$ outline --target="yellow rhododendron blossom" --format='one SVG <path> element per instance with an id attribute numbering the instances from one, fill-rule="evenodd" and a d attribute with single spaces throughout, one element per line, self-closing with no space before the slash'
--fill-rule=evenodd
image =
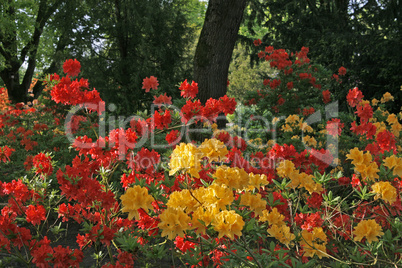
<path id="1" fill-rule="evenodd" d="M 396 201 L 397 197 L 397 191 L 395 187 L 391 185 L 391 183 L 387 181 L 380 181 L 372 185 L 373 192 L 377 195 L 373 198 L 377 199 L 380 198 L 387 202 L 391 205 L 392 204 Z"/>
<path id="2" fill-rule="evenodd" d="M 264 174 L 259 174 L 249 173 L 249 176 L 248 189 L 252 190 L 256 188 L 258 189 L 262 186 L 268 185 L 269 184 L 267 176 Z"/>
<path id="3" fill-rule="evenodd" d="M 287 124 L 283 124 L 285 125 L 282 125 L 281 130 L 285 132 L 292 132 L 293 130 L 291 126 Z"/>
<path id="4" fill-rule="evenodd" d="M 286 224 L 282 221 L 285 219 L 285 216 L 279 213 L 277 209 L 278 208 L 273 208 L 271 212 L 268 212 L 268 210 L 263 210 L 262 214 L 264 215 L 260 216 L 259 221 L 264 222 L 268 221 L 269 225 L 281 225 Z"/>
<path id="5" fill-rule="evenodd" d="M 353 234 L 355 235 L 354 240 L 357 241 L 361 241 L 365 236 L 367 240 L 370 244 L 373 241 L 378 241 L 378 236 L 382 236 L 384 233 L 382 232 L 382 228 L 375 220 L 371 219 L 367 220 L 362 220 L 354 229 Z"/>
<path id="6" fill-rule="evenodd" d="M 134 218 L 139 221 L 139 216 L 138 209 L 142 208 L 147 211 L 148 210 L 153 209 L 152 202 L 156 201 L 152 196 L 148 194 L 148 189 L 144 187 L 138 185 L 133 186 L 135 187 L 128 188 L 126 192 L 120 198 L 122 202 L 122 213 L 128 212 L 128 219 L 130 220 Z"/>
<path id="7" fill-rule="evenodd" d="M 378 165 L 374 162 L 372 162 L 367 165 L 365 164 L 357 165 L 356 168 L 356 172 L 357 170 L 360 174 L 362 179 L 367 180 L 373 181 L 378 178 L 379 178 L 378 171 L 379 173 Z"/>
<path id="8" fill-rule="evenodd" d="M 210 139 L 207 139 L 198 147 L 202 154 L 201 158 L 203 157 L 207 157 L 209 162 L 215 161 L 218 162 L 225 160 L 228 153 L 228 151 L 226 147 L 223 142 L 214 138 Z"/>
<path id="9" fill-rule="evenodd" d="M 298 115 L 294 114 L 292 115 L 290 115 L 286 118 L 285 123 L 292 124 L 297 123 L 300 119 Z"/>
<path id="10" fill-rule="evenodd" d="M 390 156 L 385 158 L 383 162 L 386 167 L 390 169 L 394 168 L 397 165 L 398 161 L 398 157 L 394 156 L 396 155 L 392 155 Z"/>
<path id="11" fill-rule="evenodd" d="M 305 122 L 300 122 L 299 124 L 299 128 L 304 131 L 309 133 L 313 133 L 314 131 L 312 127 L 310 126 Z"/>
<path id="12" fill-rule="evenodd" d="M 274 117 L 272 121 L 273 126 L 274 125 L 280 121 L 280 118 L 276 117 Z"/>
<path id="13" fill-rule="evenodd" d="M 303 176 L 301 176 L 299 170 L 295 170 L 288 175 L 290 182 L 287 186 L 287 187 L 295 189 L 300 186 Z"/>
<path id="14" fill-rule="evenodd" d="M 230 188 L 233 189 L 240 190 L 246 187 L 247 187 L 249 179 L 248 173 L 244 171 L 245 170 L 237 167 L 235 167 L 219 166 L 214 174 L 214 177 L 216 177 L 215 183 L 219 185 L 225 185 Z"/>
<path id="15" fill-rule="evenodd" d="M 300 243 L 303 248 L 304 252 L 303 256 L 308 257 L 312 257 L 316 255 L 321 259 L 322 257 L 326 257 L 327 255 L 326 251 L 327 237 L 321 227 L 314 227 L 312 231 L 310 232 L 306 230 L 303 230 L 301 234 L 302 234 L 302 239 Z"/>
<path id="16" fill-rule="evenodd" d="M 205 202 L 209 204 L 214 205 L 219 209 L 225 210 L 227 205 L 229 205 L 234 201 L 234 197 L 232 189 L 228 188 L 226 185 L 222 185 L 216 184 L 214 183 L 208 187 L 206 192 L 202 199 Z"/>
<path id="17" fill-rule="evenodd" d="M 347 159 L 348 159 L 352 160 L 352 164 L 356 165 L 355 166 L 359 164 L 362 164 L 364 160 L 364 155 L 362 151 L 360 151 L 356 146 L 355 148 L 350 150 L 350 153 L 346 155 Z"/>
<path id="18" fill-rule="evenodd" d="M 295 170 L 295 166 L 293 162 L 289 160 L 285 160 L 281 162 L 280 162 L 279 166 L 276 169 L 278 176 L 283 177 L 287 177 Z"/>
<path id="19" fill-rule="evenodd" d="M 227 211 L 229 210 L 224 210 L 217 214 L 214 219 L 212 223 L 212 227 L 213 226 L 215 231 L 219 233 L 218 237 L 221 238 L 226 235 L 229 239 L 234 239 L 234 235 L 241 236 L 242 234 L 242 230 L 245 224 L 245 223 L 240 215 L 238 214 L 233 210 Z"/>
<path id="20" fill-rule="evenodd" d="M 303 143 L 307 144 L 309 146 L 315 147 L 317 146 L 317 142 L 315 138 L 314 137 L 310 137 L 309 135 L 305 136 L 303 138 Z"/>
<path id="21" fill-rule="evenodd" d="M 184 237 L 184 231 L 186 231 L 194 228 L 189 225 L 190 221 L 191 223 L 191 218 L 181 209 L 168 208 L 160 214 L 160 222 L 158 226 L 162 231 L 161 237 L 167 236 L 171 240 L 175 239 L 177 236 Z"/>
<path id="22" fill-rule="evenodd" d="M 196 146 L 190 143 L 186 144 L 181 142 L 180 145 L 175 148 L 172 153 L 169 165 L 170 169 L 169 175 L 172 175 L 181 170 L 183 170 L 189 174 L 194 177 L 199 178 L 199 173 L 198 173 L 201 169 L 200 162 L 202 154 Z"/>
<path id="23" fill-rule="evenodd" d="M 389 101 L 393 101 L 394 99 L 394 98 L 389 92 L 385 92 L 387 93 L 384 93 L 381 99 L 381 103 L 384 103 Z"/>
<path id="24" fill-rule="evenodd" d="M 295 239 L 295 235 L 291 233 L 290 232 L 290 228 L 284 224 L 280 225 L 273 225 L 267 230 L 270 235 L 270 236 L 274 237 L 282 243 L 288 246 L 291 241 Z"/>
<path id="25" fill-rule="evenodd" d="M 250 192 L 245 192 L 241 197 L 240 205 L 250 207 L 250 209 L 254 211 L 257 215 L 261 215 L 263 210 L 266 208 L 267 202 L 261 198 L 261 194 L 258 194 L 254 195 Z"/>
<path id="26" fill-rule="evenodd" d="M 389 157 L 387 157 L 384 161 L 384 166 L 388 167 L 389 169 L 393 169 L 393 175 L 396 176 L 402 177 L 402 158 L 399 158 L 394 155 L 393 155 Z"/>
<path id="27" fill-rule="evenodd" d="M 378 104 L 379 100 L 378 100 L 374 98 L 373 98 L 371 102 L 372 102 L 372 106 L 376 106 Z"/>
<path id="28" fill-rule="evenodd" d="M 386 120 L 389 124 L 394 124 L 399 123 L 398 120 L 397 116 L 394 114 L 389 114 Z"/>
<path id="29" fill-rule="evenodd" d="M 192 219 L 191 224 L 192 222 L 192 227 L 196 229 L 197 230 L 195 230 L 197 234 L 205 234 L 207 228 L 211 223 L 216 215 L 219 213 L 219 209 L 216 206 L 212 205 L 208 205 L 210 206 L 202 207 L 198 207 L 194 212 L 192 215 Z"/>
<path id="30" fill-rule="evenodd" d="M 304 187 L 310 194 L 317 193 L 321 193 L 323 190 L 323 188 L 321 184 L 315 182 L 312 178 L 315 176 L 304 173 L 301 173 L 300 175 L 301 177 L 300 182 L 300 186 L 298 187 Z"/>
<path id="31" fill-rule="evenodd" d="M 169 195 L 169 199 L 167 203 L 167 207 L 170 207 L 175 209 L 179 209 L 186 210 L 187 213 L 191 213 L 190 212 L 195 210 L 199 206 L 200 206 L 199 202 L 192 196 L 189 190 L 185 189 L 181 191 L 176 191 L 172 193 Z"/>
<path id="32" fill-rule="evenodd" d="M 400 133 L 402 130 L 402 125 L 400 123 L 396 123 L 391 126 L 391 131 L 394 136 L 398 138 L 399 138 L 400 134 Z"/>

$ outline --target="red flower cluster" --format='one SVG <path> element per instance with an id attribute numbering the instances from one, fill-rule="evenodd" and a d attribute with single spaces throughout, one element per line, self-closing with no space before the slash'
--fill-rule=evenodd
<path id="1" fill-rule="evenodd" d="M 323 100 L 324 104 L 326 104 L 330 102 L 331 100 L 331 94 L 329 90 L 324 90 L 326 91 L 322 91 Z"/>
<path id="2" fill-rule="evenodd" d="M 154 116 L 154 121 L 155 127 L 161 130 L 168 127 L 168 126 L 171 122 L 171 117 L 170 110 L 165 110 L 163 114 L 161 114 L 161 111 L 155 111 Z"/>
<path id="3" fill-rule="evenodd" d="M 95 90 L 89 91 L 89 85 L 87 80 L 82 78 L 79 80 L 77 79 L 73 81 L 68 76 L 60 79 L 58 84 L 53 87 L 50 94 L 52 98 L 56 103 L 61 103 L 65 105 L 92 104 L 98 105 L 96 110 L 100 109 L 99 104 L 103 101 L 100 97 L 99 92 Z M 93 110 L 90 106 L 91 110 Z M 99 113 L 102 111 L 98 111 Z"/>
<path id="4" fill-rule="evenodd" d="M 38 225 L 43 221 L 46 219 L 46 212 L 45 208 L 41 205 L 29 205 L 26 211 L 25 210 L 26 216 L 26 221 L 34 225 Z"/>
<path id="5" fill-rule="evenodd" d="M 145 89 L 146 92 L 149 92 L 151 88 L 152 89 L 157 90 L 157 89 L 159 85 L 157 78 L 153 76 L 151 76 L 143 79 L 143 85 L 142 89 Z"/>
<path id="6" fill-rule="evenodd" d="M 14 153 L 15 149 L 11 148 L 6 145 L 7 146 L 0 147 L 0 161 L 3 161 L 5 163 L 9 161 L 10 161 L 10 160 L 9 156 L 10 157 L 13 151 Z"/>
<path id="7" fill-rule="evenodd" d="M 165 92 L 164 95 L 157 96 L 159 97 L 154 96 L 154 101 L 152 102 L 156 105 L 165 104 L 171 105 L 172 103 L 172 97 L 167 96 Z"/>
<path id="8" fill-rule="evenodd" d="M 63 69 L 64 73 L 65 73 L 70 76 L 77 76 L 80 72 L 81 65 L 80 62 L 75 59 L 69 59 L 65 61 L 63 65 Z"/>
<path id="9" fill-rule="evenodd" d="M 51 157 L 43 153 L 38 153 L 33 159 L 33 165 L 36 170 L 36 174 L 43 174 L 47 176 L 51 175 L 53 171 L 53 165 L 52 167 Z"/>
<path id="10" fill-rule="evenodd" d="M 349 90 L 349 92 L 346 98 L 347 98 L 347 101 L 350 107 L 354 107 L 358 104 L 360 103 L 360 102 L 363 98 L 364 97 L 361 91 L 356 87 L 354 88 Z"/>
<path id="11" fill-rule="evenodd" d="M 180 86 L 179 88 L 181 92 L 181 96 L 185 98 L 189 98 L 191 99 L 195 98 L 198 93 L 198 83 L 196 83 L 193 81 L 192 81 L 191 85 L 187 82 L 187 78 Z"/>

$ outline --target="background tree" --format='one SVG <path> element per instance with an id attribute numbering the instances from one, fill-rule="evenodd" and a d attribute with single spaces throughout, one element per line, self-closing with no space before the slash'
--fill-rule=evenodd
<path id="1" fill-rule="evenodd" d="M 26 101 L 27 96 L 27 92 L 32 80 L 37 62 L 37 58 L 41 37 L 45 27 L 51 17 L 61 5 L 62 1 L 52 1 L 42 0 L 38 3 L 31 1 L 15 1 L 10 0 L 1 2 L 0 7 L 1 16 L 0 25 L 0 53 L 1 57 L 0 76 L 8 90 L 9 98 L 14 102 Z M 22 67 L 26 61 L 26 68 L 25 72 L 21 71 Z"/>
<path id="2" fill-rule="evenodd" d="M 203 15 L 203 4 L 194 0 L 164 1 L 159 0 L 141 1 L 122 0 L 108 1 L 99 1 L 87 0 L 87 19 L 81 22 L 81 27 L 75 34 L 77 41 L 70 54 L 81 61 L 82 65 L 86 67 L 83 74 L 100 93 L 107 102 L 118 104 L 118 113 L 132 113 L 144 108 L 149 108 L 149 104 L 153 99 L 153 93 L 145 93 L 142 87 L 142 82 L 145 77 L 156 76 L 159 81 L 159 86 L 170 95 L 174 95 L 178 91 L 176 84 L 191 75 L 190 47 L 195 38 L 196 29 L 200 27 L 200 19 Z M 188 8 L 192 8 L 190 13 Z"/>

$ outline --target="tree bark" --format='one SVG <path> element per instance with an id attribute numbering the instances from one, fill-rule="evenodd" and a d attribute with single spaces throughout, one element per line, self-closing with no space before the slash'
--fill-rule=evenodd
<path id="1" fill-rule="evenodd" d="M 199 90 L 198 97 L 203 104 L 211 97 L 217 99 L 225 95 L 227 87 L 228 71 L 235 43 L 238 37 L 238 32 L 245 8 L 247 4 L 247 0 L 235 0 L 231 1 L 225 0 L 209 0 L 204 23 L 196 49 L 194 61 L 194 79 L 198 84 Z"/>

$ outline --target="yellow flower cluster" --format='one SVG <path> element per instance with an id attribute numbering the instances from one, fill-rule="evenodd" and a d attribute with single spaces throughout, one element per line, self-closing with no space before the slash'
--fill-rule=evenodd
<path id="1" fill-rule="evenodd" d="M 356 147 L 355 148 L 350 150 L 350 153 L 346 155 L 348 159 L 352 160 L 352 164 L 355 166 L 355 170 L 359 173 L 362 179 L 367 180 L 373 181 L 378 178 L 379 178 L 378 172 L 379 172 L 378 166 L 373 160 L 372 162 L 372 158 L 371 153 L 367 152 L 365 154 Z"/>
<path id="2" fill-rule="evenodd" d="M 177 236 L 184 237 L 184 232 L 193 228 L 189 224 L 191 219 L 183 210 L 171 208 L 168 207 L 167 209 L 163 211 L 160 215 L 160 223 L 158 224 L 158 228 L 162 229 L 162 237 L 166 236 L 172 240 Z"/>
<path id="3" fill-rule="evenodd" d="M 213 182 L 219 185 L 224 185 L 231 189 L 241 190 L 247 187 L 249 182 L 249 177 L 248 173 L 244 171 L 245 170 L 237 167 L 219 166 L 213 176 L 217 179 Z"/>
<path id="4" fill-rule="evenodd" d="M 219 162 L 225 160 L 228 153 L 228 151 L 226 147 L 223 142 L 214 138 L 212 139 L 206 139 L 199 147 L 200 152 L 201 150 L 202 156 L 203 157 L 207 157 L 209 162 L 215 161 Z"/>
<path id="5" fill-rule="evenodd" d="M 285 124 L 281 126 L 282 131 L 287 132 L 292 132 L 292 131 L 297 129 L 297 128 L 303 131 L 310 133 L 314 132 L 314 130 L 305 122 L 303 122 L 303 118 L 300 118 L 298 115 L 294 114 L 293 115 L 289 115 L 285 120 Z M 273 123 L 274 125 L 274 120 Z"/>
<path id="6" fill-rule="evenodd" d="M 305 136 L 303 138 L 303 143 L 307 144 L 307 145 L 312 147 L 315 148 L 316 148 L 317 144 L 317 142 L 315 138 L 314 137 L 310 137 L 309 135 Z"/>
<path id="7" fill-rule="evenodd" d="M 357 241 L 361 241 L 365 236 L 367 240 L 370 244 L 373 241 L 378 241 L 378 240 L 377 236 L 380 236 L 384 234 L 381 227 L 375 220 L 371 219 L 369 220 L 364 220 L 360 222 L 359 223 L 354 229 L 353 234 L 355 235 L 354 240 Z"/>
<path id="8" fill-rule="evenodd" d="M 253 190 L 257 188 L 258 189 L 262 186 L 268 185 L 269 184 L 267 176 L 264 174 L 259 174 L 249 173 L 248 175 L 249 179 L 248 186 L 247 190 Z"/>
<path id="9" fill-rule="evenodd" d="M 387 120 L 388 124 L 391 126 L 391 130 L 392 134 L 396 137 L 400 137 L 400 133 L 402 130 L 402 124 L 400 124 L 396 115 L 392 113 L 388 115 Z"/>
<path id="10" fill-rule="evenodd" d="M 169 175 L 172 175 L 179 171 L 183 170 L 187 173 L 194 177 L 199 178 L 199 172 L 201 169 L 200 163 L 202 154 L 196 146 L 190 143 L 186 144 L 181 142 L 180 145 L 175 148 L 172 153 L 169 165 L 170 169 Z"/>
<path id="11" fill-rule="evenodd" d="M 201 169 L 201 161 L 204 157 L 208 158 L 208 162 L 217 161 L 221 161 L 225 159 L 228 151 L 225 145 L 220 141 L 214 138 L 212 139 L 207 139 L 198 147 L 193 144 L 189 143 L 188 144 L 182 143 L 173 150 L 170 161 L 169 165 L 170 169 L 169 175 L 172 175 L 179 171 L 183 171 L 187 173 L 196 178 L 199 178 L 199 172 Z"/>
<path id="12" fill-rule="evenodd" d="M 312 231 L 310 232 L 306 230 L 303 230 L 301 234 L 302 235 L 302 239 L 300 243 L 303 248 L 305 257 L 312 257 L 316 255 L 321 259 L 322 257 L 326 257 L 328 255 L 326 252 L 327 237 L 322 228 L 323 227 L 314 227 Z"/>
<path id="13" fill-rule="evenodd" d="M 295 235 L 291 233 L 290 232 L 290 227 L 286 225 L 284 221 L 283 221 L 285 217 L 278 212 L 277 208 L 273 208 L 271 212 L 269 212 L 265 209 L 262 213 L 264 215 L 260 216 L 259 221 L 266 222 L 268 222 L 271 226 L 267 231 L 270 235 L 270 236 L 274 237 L 282 243 L 288 246 L 291 241 L 295 239 Z"/>
<path id="14" fill-rule="evenodd" d="M 262 215 L 262 211 L 266 208 L 267 202 L 261 198 L 261 195 L 259 194 L 254 195 L 250 192 L 244 192 L 244 193 L 241 197 L 240 205 L 249 207 L 252 210 L 258 215 Z"/>
<path id="15" fill-rule="evenodd" d="M 135 186 L 127 189 L 126 193 L 121 196 L 120 198 L 122 202 L 122 213 L 128 212 L 128 220 L 134 218 L 139 221 L 139 216 L 138 209 L 143 208 L 141 209 L 148 210 L 153 209 L 152 204 L 155 200 L 152 196 L 148 194 L 148 189 L 144 187 L 138 186 L 140 185 L 135 185 Z"/>
<path id="16" fill-rule="evenodd" d="M 394 99 L 394 98 L 389 92 L 385 92 L 387 93 L 384 93 L 380 101 L 382 102 L 380 103 L 385 103 L 389 101 L 393 101 Z"/>
<path id="17" fill-rule="evenodd" d="M 314 176 L 312 175 L 307 174 L 296 169 L 292 161 L 288 160 L 285 160 L 281 162 L 280 163 L 276 170 L 279 177 L 286 177 L 290 179 L 291 180 L 288 186 L 294 189 L 296 188 L 300 188 L 304 187 L 310 194 L 315 193 L 313 192 L 319 193 L 323 191 L 321 184 L 317 183 L 313 180 Z"/>
<path id="18" fill-rule="evenodd" d="M 218 213 L 215 217 L 213 223 L 212 221 L 212 226 L 214 226 L 214 230 L 218 232 L 220 232 L 219 233 L 218 237 L 221 238 L 226 235 L 229 239 L 234 239 L 234 235 L 241 236 L 242 234 L 241 232 L 245 224 L 245 223 L 240 215 L 238 214 L 233 210 L 227 211 L 229 210 L 225 210 Z"/>
<path id="19" fill-rule="evenodd" d="M 381 198 L 382 199 L 390 204 L 392 204 L 396 201 L 397 197 L 397 192 L 396 188 L 392 186 L 390 182 L 386 181 L 387 182 L 381 181 L 380 182 L 376 182 L 376 183 L 372 185 L 372 192 L 376 194 L 375 199 Z"/>
<path id="20" fill-rule="evenodd" d="M 396 176 L 402 177 L 402 158 L 399 158 L 394 155 L 391 156 L 384 159 L 384 166 L 388 167 L 388 168 L 393 170 L 393 175 Z"/>
<path id="21" fill-rule="evenodd" d="M 183 236 L 185 230 L 196 229 L 197 234 L 205 234 L 206 228 L 211 224 L 218 233 L 220 237 L 226 236 L 233 239 L 235 234 L 240 236 L 244 223 L 242 217 L 234 212 L 226 210 L 227 206 L 234 201 L 233 191 L 224 185 L 219 185 L 215 183 L 207 187 L 202 187 L 192 190 L 185 190 L 173 192 L 170 196 L 167 205 L 168 209 L 163 212 L 160 217 L 161 221 L 157 227 L 163 229 L 162 236 L 168 236 L 169 239 L 173 239 L 177 236 Z"/>

